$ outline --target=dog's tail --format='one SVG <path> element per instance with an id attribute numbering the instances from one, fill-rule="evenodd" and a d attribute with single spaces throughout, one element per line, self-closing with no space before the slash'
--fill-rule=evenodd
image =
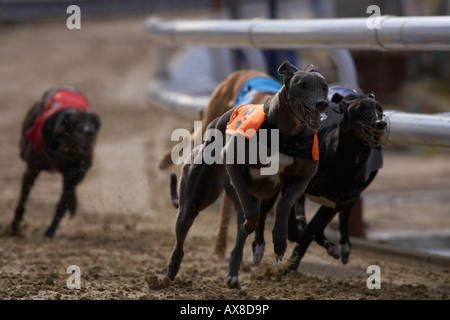
<path id="1" fill-rule="evenodd" d="M 177 192 L 177 177 L 175 172 L 173 171 L 171 171 L 170 176 L 170 191 L 171 201 L 172 203 L 175 208 L 179 208 L 179 200 Z"/>

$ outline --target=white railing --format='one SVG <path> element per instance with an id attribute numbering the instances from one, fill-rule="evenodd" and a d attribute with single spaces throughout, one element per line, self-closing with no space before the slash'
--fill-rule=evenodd
<path id="1" fill-rule="evenodd" d="M 381 16 L 379 28 L 368 29 L 366 18 L 323 19 L 303 20 L 267 20 L 263 19 L 237 20 L 163 21 L 157 18 L 148 18 L 144 27 L 151 40 L 159 46 L 201 45 L 210 47 L 276 49 L 328 49 L 335 52 L 335 59 L 341 82 L 343 77 L 349 79 L 347 83 L 357 85 L 356 71 L 348 50 L 402 50 L 406 51 L 417 50 L 450 50 L 450 16 L 414 17 Z M 386 112 L 390 119 L 391 129 L 388 144 L 398 145 L 407 144 L 450 148 L 450 114 L 439 114 L 431 115 L 406 113 L 392 110 Z M 160 87 L 150 89 L 150 97 L 173 108 L 193 111 L 206 107 L 207 98 L 199 99 L 185 94 L 167 91 Z"/>
<path id="2" fill-rule="evenodd" d="M 153 41 L 165 45 L 202 45 L 212 47 L 253 47 L 263 49 L 338 49 L 365 50 L 450 50 L 450 16 L 412 17 L 382 16 L 380 20 L 379 28 L 367 28 L 368 18 L 311 19 L 293 20 L 280 19 L 222 20 L 210 20 L 188 21 L 183 20 L 163 21 L 153 18 L 147 20 L 144 27 Z"/>

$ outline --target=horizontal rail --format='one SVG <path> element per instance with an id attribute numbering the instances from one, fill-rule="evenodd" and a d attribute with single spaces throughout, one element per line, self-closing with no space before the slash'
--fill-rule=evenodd
<path id="1" fill-rule="evenodd" d="M 338 49 L 361 50 L 450 50 L 450 16 L 418 17 L 381 16 L 379 29 L 367 27 L 367 18 L 284 20 L 267 20 L 263 19 L 237 20 L 163 21 L 157 18 L 149 18 L 145 23 L 145 29 L 156 44 L 173 46 L 184 45 L 200 45 L 212 47 L 254 47 L 264 49 Z M 394 110 L 385 111 L 390 120 L 390 134 L 387 144 L 392 145 L 415 145 L 450 148 L 450 114 L 436 114 L 432 115 L 408 113 Z M 206 107 L 208 96 L 196 97 L 158 87 L 151 88 L 149 94 L 151 100 L 161 103 L 173 110 L 192 112 Z"/>
<path id="2" fill-rule="evenodd" d="M 148 93 L 148 97 L 150 101 L 159 105 L 172 111 L 188 113 L 189 114 L 195 114 L 197 115 L 199 111 L 206 108 L 209 102 L 210 95 L 196 95 L 188 94 L 170 90 L 164 87 L 164 84 L 154 83 L 149 86 Z"/>
<path id="3" fill-rule="evenodd" d="M 391 145 L 417 145 L 433 147 L 439 147 L 450 148 L 450 113 L 442 114 L 422 114 L 402 112 L 403 111 L 388 110 L 390 111 L 384 111 L 390 122 L 390 133 L 387 143 Z"/>
<path id="4" fill-rule="evenodd" d="M 387 144 L 393 146 L 410 145 L 445 148 L 450 148 L 450 113 L 440 114 L 424 114 L 412 113 L 395 110 L 386 110 L 385 113 L 389 119 L 390 125 L 390 132 Z M 199 110 L 206 108 L 210 97 L 206 95 L 200 96 L 195 96 L 169 90 L 162 85 L 154 85 L 149 88 L 148 95 L 151 101 L 155 102 L 173 111 L 184 112 L 197 115 Z"/>
<path id="5" fill-rule="evenodd" d="M 310 19 L 298 19 L 294 20 L 280 19 L 220 20 L 199 20 L 195 21 L 181 20 L 163 21 L 158 18 L 153 17 L 146 20 L 144 28 L 152 40 L 161 45 L 202 45 L 212 47 L 254 47 L 264 49 L 338 49 L 361 50 L 450 50 L 450 16 L 405 17 L 389 16 L 381 16 L 379 29 L 375 28 L 371 29 L 367 27 L 368 18 Z"/>

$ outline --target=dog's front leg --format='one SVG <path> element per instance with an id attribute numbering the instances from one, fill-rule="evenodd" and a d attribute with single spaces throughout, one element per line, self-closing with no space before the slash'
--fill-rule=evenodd
<path id="1" fill-rule="evenodd" d="M 265 222 L 267 214 L 272 207 L 273 207 L 276 200 L 278 196 L 278 192 L 270 199 L 268 199 L 261 202 L 260 211 L 260 215 L 257 227 L 255 231 L 255 237 L 252 243 L 253 260 L 254 264 L 259 265 L 262 260 L 264 254 L 265 246 L 264 234 L 265 226 Z"/>
<path id="2" fill-rule="evenodd" d="M 296 200 L 304 193 L 309 182 L 309 179 L 301 177 L 292 177 L 286 181 L 283 189 L 285 191 L 278 203 L 276 213 L 275 225 L 272 232 L 273 238 L 275 257 L 277 261 L 281 261 L 284 255 L 287 245 L 287 225 L 289 214 L 290 214 Z"/>
<path id="3" fill-rule="evenodd" d="M 26 172 L 24 173 L 22 183 L 20 198 L 17 206 L 15 211 L 15 215 L 13 220 L 11 224 L 12 233 L 15 237 L 20 235 L 20 223 L 23 217 L 25 209 L 25 204 L 30 192 L 33 185 L 40 171 L 34 168 L 28 167 Z"/>
<path id="4" fill-rule="evenodd" d="M 314 239 L 318 244 L 326 249 L 328 254 L 334 258 L 337 259 L 341 258 L 340 257 L 339 248 L 332 242 L 328 240 L 324 233 L 324 231 L 328 223 L 322 226 L 314 235 Z M 334 217 L 335 213 L 331 215 Z M 328 220 L 331 221 L 332 217 Z"/>
<path id="5" fill-rule="evenodd" d="M 317 236 L 336 214 L 336 210 L 329 208 L 325 206 L 321 206 L 309 223 L 300 231 L 299 236 L 297 240 L 297 244 L 292 255 L 290 265 L 288 270 L 296 270 L 307 249 L 315 236 Z"/>
<path id="6" fill-rule="evenodd" d="M 84 175 L 84 171 L 77 171 L 72 171 L 77 174 L 73 174 L 64 173 L 63 186 L 63 191 L 60 199 L 58 203 L 54 217 L 50 225 L 44 234 L 44 237 L 49 239 L 53 238 L 55 232 L 58 226 L 66 211 L 69 210 L 72 217 L 75 213 L 77 204 L 76 197 L 76 185 L 83 179 Z"/>

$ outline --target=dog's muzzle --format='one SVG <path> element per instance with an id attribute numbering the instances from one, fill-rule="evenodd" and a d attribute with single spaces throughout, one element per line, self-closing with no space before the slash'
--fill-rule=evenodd
<path id="1" fill-rule="evenodd" d="M 300 109 L 300 113 L 301 119 L 310 129 L 315 130 L 319 129 L 323 122 L 324 121 L 328 118 L 328 115 L 326 111 L 328 111 L 328 102 L 324 101 L 326 102 L 319 108 L 320 107 L 309 108 L 305 106 L 301 105 Z"/>
<path id="2" fill-rule="evenodd" d="M 389 119 L 386 115 L 382 114 L 382 115 L 367 117 L 355 122 L 355 124 L 357 127 L 361 138 L 367 142 L 370 147 L 376 147 L 386 143 L 388 139 L 390 131 L 390 123 Z"/>

